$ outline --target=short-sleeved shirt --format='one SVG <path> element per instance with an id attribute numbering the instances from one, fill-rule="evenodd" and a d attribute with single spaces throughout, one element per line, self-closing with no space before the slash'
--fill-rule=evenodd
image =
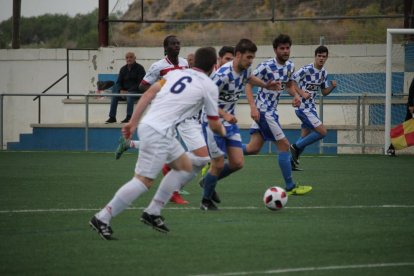
<path id="1" fill-rule="evenodd" d="M 168 136 L 175 137 L 176 131 L 176 126 L 181 123 L 186 119 L 196 115 L 203 106 L 208 117 L 214 119 L 218 119 L 218 108 L 217 104 L 218 98 L 218 88 L 210 78 L 206 74 L 195 69 L 187 69 L 183 70 L 174 70 L 164 76 L 166 82 L 153 100 L 149 109 L 143 118 L 140 123 L 149 125 L 161 134 Z"/>
<path id="2" fill-rule="evenodd" d="M 312 96 L 307 99 L 301 97 L 301 105 L 294 109 L 309 110 L 316 110 L 315 99 L 318 93 L 319 89 L 324 89 L 330 86 L 327 78 L 328 74 L 325 68 L 320 69 L 320 70 L 314 67 L 314 64 L 308 64 L 299 69 L 298 71 L 293 74 L 293 78 L 298 84 L 299 88 L 300 88 Z"/>
<path id="3" fill-rule="evenodd" d="M 251 76 L 252 72 L 251 67 L 239 73 L 235 73 L 233 66 L 233 61 L 230 61 L 222 66 L 216 71 L 212 77 L 213 82 L 215 83 L 219 90 L 219 101 L 218 99 L 219 108 L 223 109 L 224 111 L 233 115 L 235 114 L 235 108 L 238 101 L 242 93 L 244 93 L 246 83 L 248 82 Z M 228 127 L 229 123 L 223 120 L 223 124 Z M 207 122 L 205 116 L 203 116 L 203 122 Z"/>
<path id="4" fill-rule="evenodd" d="M 158 61 L 152 64 L 149 69 L 142 81 L 141 83 L 144 84 L 151 85 L 162 78 L 164 76 L 169 72 L 175 70 L 180 69 L 184 69 L 188 68 L 188 64 L 186 60 L 184 58 L 178 57 L 178 61 L 179 61 L 178 65 L 175 65 L 169 60 L 167 56 L 165 58 Z"/>
<path id="5" fill-rule="evenodd" d="M 257 107 L 260 112 L 264 112 L 277 111 L 277 107 L 281 93 L 285 90 L 286 85 L 292 78 L 293 73 L 295 69 L 294 64 L 291 60 L 286 61 L 286 63 L 282 65 L 277 62 L 276 58 L 272 58 L 263 62 L 259 64 L 253 72 L 253 75 L 264 81 L 266 83 L 270 81 L 280 81 L 282 85 L 281 90 L 277 91 L 273 90 L 269 90 L 265 88 L 259 87 L 255 102 Z"/>

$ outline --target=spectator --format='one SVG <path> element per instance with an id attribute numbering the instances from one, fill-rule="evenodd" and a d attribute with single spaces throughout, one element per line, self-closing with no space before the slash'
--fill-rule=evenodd
<path id="1" fill-rule="evenodd" d="M 136 57 L 134 53 L 128 52 L 125 56 L 126 60 L 126 64 L 120 69 L 118 77 L 116 84 L 116 89 L 115 93 L 138 94 L 138 88 L 141 81 L 146 73 L 144 67 L 136 62 Z M 112 97 L 110 107 L 109 118 L 105 123 L 115 123 L 118 103 L 122 99 L 119 97 Z M 126 118 L 120 123 L 128 123 L 132 115 L 134 104 L 136 97 L 128 96 L 126 100 L 127 100 L 127 111 Z"/>
<path id="2" fill-rule="evenodd" d="M 194 65 L 195 56 L 194 53 L 191 53 L 187 55 L 187 60 L 189 68 L 193 67 Z"/>

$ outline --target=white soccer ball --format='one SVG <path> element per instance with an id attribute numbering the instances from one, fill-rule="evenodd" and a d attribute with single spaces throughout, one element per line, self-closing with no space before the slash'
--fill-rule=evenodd
<path id="1" fill-rule="evenodd" d="M 266 191 L 263 198 L 264 203 L 267 208 L 273 211 L 275 211 L 283 209 L 286 205 L 288 200 L 288 196 L 286 192 L 283 188 L 276 186 L 272 186 L 274 187 L 269 187 Z"/>

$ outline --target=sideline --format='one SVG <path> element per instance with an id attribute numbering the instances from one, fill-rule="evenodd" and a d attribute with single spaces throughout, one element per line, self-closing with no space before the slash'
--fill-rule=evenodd
<path id="1" fill-rule="evenodd" d="M 285 207 L 285 209 L 307 209 L 311 210 L 316 209 L 361 209 L 400 208 L 414 208 L 414 205 L 353 205 L 349 206 L 318 206 L 296 207 Z M 98 211 L 102 208 L 52 208 L 50 209 L 31 209 L 9 210 L 0 210 L 0 214 L 26 213 L 43 213 L 64 212 L 68 213 L 75 212 L 85 212 Z M 252 210 L 263 209 L 263 207 L 251 206 L 230 206 L 228 207 L 221 207 L 220 210 Z M 167 207 L 162 210 L 179 210 L 186 211 L 199 210 L 199 207 Z M 142 210 L 147 207 L 131 207 L 126 210 Z"/>
<path id="2" fill-rule="evenodd" d="M 397 267 L 410 266 L 414 266 L 414 262 L 402 262 L 400 263 L 383 263 L 371 264 L 345 265 L 312 267 L 294 268 L 290 268 L 270 270 L 260 271 L 230 272 L 226 273 L 206 274 L 195 274 L 189 276 L 229 276 L 242 275 L 265 274 L 276 274 L 297 272 L 318 271 L 342 270 L 353 269 L 365 269 L 369 268 L 390 267 Z"/>

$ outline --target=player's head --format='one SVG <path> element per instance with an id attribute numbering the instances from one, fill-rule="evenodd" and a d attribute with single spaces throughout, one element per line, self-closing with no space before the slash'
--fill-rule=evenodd
<path id="1" fill-rule="evenodd" d="M 283 64 L 289 59 L 290 55 L 290 51 L 292 43 L 292 42 L 291 38 L 287 35 L 283 34 L 281 34 L 273 40 L 273 45 L 274 51 L 276 55 L 277 61 L 282 64 Z"/>
<path id="2" fill-rule="evenodd" d="M 165 54 L 168 56 L 178 56 L 180 52 L 180 42 L 176 36 L 174 35 L 170 35 L 165 38 L 163 43 L 164 49 Z"/>
<path id="3" fill-rule="evenodd" d="M 322 46 L 318 46 L 315 50 L 315 63 L 314 63 L 316 68 L 321 69 L 324 65 L 328 57 L 328 49 L 326 46 L 320 45 Z"/>
<path id="4" fill-rule="evenodd" d="M 237 44 L 235 48 L 235 65 L 237 65 L 238 69 L 241 70 L 248 69 L 246 68 L 250 67 L 255 57 L 255 54 L 257 50 L 257 47 L 251 40 L 247 39 L 241 39 Z"/>
<path id="5" fill-rule="evenodd" d="M 326 53 L 326 56 L 328 56 L 329 52 L 328 53 L 328 48 L 326 46 L 320 45 L 322 46 L 318 46 L 315 50 L 315 56 L 317 56 L 317 55 L 322 53 Z"/>
<path id="6" fill-rule="evenodd" d="M 202 70 L 208 74 L 210 74 L 213 69 L 214 69 L 214 65 L 216 64 L 217 57 L 216 50 L 212 47 L 202 47 L 204 48 L 199 48 L 195 53 L 194 67 L 198 68 Z"/>
<path id="7" fill-rule="evenodd" d="M 233 60 L 234 58 L 234 47 L 230 46 L 224 46 L 219 50 L 218 65 L 219 67 L 228 62 Z"/>
<path id="8" fill-rule="evenodd" d="M 194 60 L 195 56 L 194 53 L 191 53 L 187 55 L 187 61 L 190 68 L 194 66 Z"/>

